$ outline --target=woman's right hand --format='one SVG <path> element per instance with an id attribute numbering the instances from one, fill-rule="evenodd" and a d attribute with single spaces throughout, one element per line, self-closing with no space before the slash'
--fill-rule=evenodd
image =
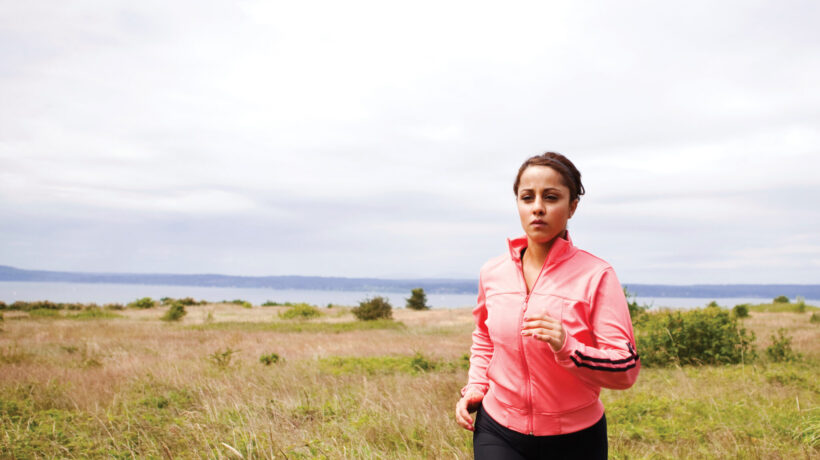
<path id="1" fill-rule="evenodd" d="M 483 399 L 484 394 L 476 391 L 469 391 L 457 402 L 455 410 L 455 415 L 457 423 L 464 428 L 470 431 L 474 431 L 473 423 L 473 419 L 470 414 L 471 412 L 475 412 Z"/>

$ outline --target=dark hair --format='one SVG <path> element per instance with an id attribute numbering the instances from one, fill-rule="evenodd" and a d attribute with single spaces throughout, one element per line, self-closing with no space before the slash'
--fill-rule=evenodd
<path id="1" fill-rule="evenodd" d="M 563 184 L 569 188 L 570 192 L 570 201 L 574 201 L 584 194 L 585 190 L 581 181 L 581 174 L 572 162 L 567 158 L 559 153 L 551 152 L 546 153 L 528 158 L 521 166 L 516 177 L 513 187 L 515 195 L 517 196 L 521 177 L 524 171 L 531 166 L 543 166 L 550 167 L 561 175 Z"/>

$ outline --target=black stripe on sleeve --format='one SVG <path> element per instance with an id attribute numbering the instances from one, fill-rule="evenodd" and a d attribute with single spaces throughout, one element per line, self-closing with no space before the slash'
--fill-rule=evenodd
<path id="1" fill-rule="evenodd" d="M 604 358 L 598 358 L 587 356 L 576 350 L 575 355 L 584 360 L 596 363 L 600 363 L 613 364 L 613 365 L 631 363 L 631 365 L 618 367 L 595 366 L 593 365 L 580 362 L 575 356 L 570 356 L 573 362 L 579 367 L 586 367 L 591 369 L 615 371 L 631 369 L 635 364 L 639 357 L 635 352 L 634 348 L 630 342 L 626 343 L 630 356 L 626 358 L 615 360 Z"/>
<path id="2" fill-rule="evenodd" d="M 577 367 L 585 367 L 590 369 L 597 370 L 613 372 L 621 372 L 626 371 L 633 368 L 637 365 L 637 361 L 634 362 L 624 367 L 617 367 L 617 368 L 602 366 L 597 366 L 584 363 L 578 361 L 575 357 L 571 355 L 570 357 L 571 359 Z"/>
<path id="3" fill-rule="evenodd" d="M 587 361 L 602 363 L 617 364 L 621 364 L 629 362 L 638 358 L 638 356 L 630 352 L 630 356 L 626 358 L 615 360 L 604 358 L 596 358 L 587 356 L 578 351 L 574 352 L 581 358 Z"/>

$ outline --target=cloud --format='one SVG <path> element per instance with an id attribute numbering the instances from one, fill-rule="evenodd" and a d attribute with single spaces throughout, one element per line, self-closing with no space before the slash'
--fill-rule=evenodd
<path id="1" fill-rule="evenodd" d="M 588 191 L 571 226 L 575 243 L 609 260 L 628 282 L 817 282 L 818 268 L 810 259 L 818 243 L 817 170 L 820 165 L 820 99 L 816 3 L 689 2 L 686 8 L 652 2 L 569 4 L 554 2 L 516 2 L 501 7 L 489 3 L 278 2 L 88 2 L 7 3 L 0 6 L 0 195 L 2 263 L 24 267 L 90 271 L 215 272 L 238 274 L 314 274 L 344 276 L 475 276 L 483 260 L 504 250 L 504 238 L 520 233 L 510 186 L 519 163 L 529 155 L 553 149 L 568 154 L 582 170 Z"/>

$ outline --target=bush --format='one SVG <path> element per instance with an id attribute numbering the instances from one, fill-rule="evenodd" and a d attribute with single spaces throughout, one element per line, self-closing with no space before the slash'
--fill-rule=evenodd
<path id="1" fill-rule="evenodd" d="M 184 317 L 187 313 L 184 307 L 181 303 L 175 302 L 171 304 L 171 305 L 164 315 L 160 318 L 164 321 L 177 321 Z"/>
<path id="2" fill-rule="evenodd" d="M 411 359 L 410 364 L 414 370 L 423 372 L 435 370 L 438 365 L 435 361 L 425 356 L 421 353 L 417 351 Z"/>
<path id="3" fill-rule="evenodd" d="M 294 304 L 290 302 L 280 302 L 268 300 L 260 305 L 266 307 L 271 306 L 293 306 Z"/>
<path id="4" fill-rule="evenodd" d="M 234 354 L 239 352 L 241 350 L 234 350 L 229 347 L 222 351 L 218 350 L 208 356 L 208 359 L 215 365 L 219 368 L 224 369 L 230 366 L 232 359 Z"/>
<path id="5" fill-rule="evenodd" d="M 788 297 L 784 295 L 781 295 L 773 299 L 773 303 L 789 303 L 790 301 Z"/>
<path id="6" fill-rule="evenodd" d="M 356 316 L 357 319 L 365 321 L 381 319 L 392 319 L 392 306 L 386 298 L 379 296 L 375 296 L 375 297 L 361 301 L 358 306 L 351 309 L 352 313 Z"/>
<path id="7" fill-rule="evenodd" d="M 749 317 L 749 305 L 747 304 L 739 304 L 735 306 L 732 310 L 734 314 L 737 318 L 744 318 Z"/>
<path id="8" fill-rule="evenodd" d="M 124 309 L 125 308 L 122 304 L 116 303 L 109 303 L 111 304 L 107 304 L 102 307 L 108 310 L 115 310 L 119 311 Z"/>
<path id="9" fill-rule="evenodd" d="M 4 303 L 6 302 L 0 301 L 0 310 L 4 310 L 7 309 L 7 305 Z"/>
<path id="10" fill-rule="evenodd" d="M 317 307 L 304 303 L 300 303 L 292 306 L 283 312 L 278 313 L 280 317 L 286 319 L 310 319 L 322 316 L 322 314 Z"/>
<path id="11" fill-rule="evenodd" d="M 274 364 L 279 362 L 281 358 L 280 357 L 277 353 L 271 353 L 269 354 L 265 354 L 261 355 L 259 361 L 265 365 L 269 365 Z"/>
<path id="12" fill-rule="evenodd" d="M 804 313 L 806 310 L 806 305 L 805 301 L 803 297 L 798 296 L 797 298 L 797 302 L 795 308 L 798 313 Z"/>
<path id="13" fill-rule="evenodd" d="M 132 302 L 128 304 L 128 307 L 131 308 L 147 309 L 154 308 L 155 304 L 154 300 L 149 297 L 143 297 Z"/>
<path id="14" fill-rule="evenodd" d="M 817 314 L 819 313 L 813 312 L 810 318 L 810 323 L 820 323 L 820 315 Z"/>
<path id="15" fill-rule="evenodd" d="M 769 359 L 774 362 L 792 362 L 800 359 L 800 355 L 792 350 L 791 346 L 792 338 L 786 334 L 786 330 L 783 328 L 779 328 L 777 336 L 771 335 L 772 343 L 766 349 L 766 354 Z"/>
<path id="16" fill-rule="evenodd" d="M 427 305 L 427 298 L 423 288 L 417 288 L 411 290 L 411 297 L 406 299 L 406 308 L 416 310 L 429 310 L 430 306 Z"/>
<path id="17" fill-rule="evenodd" d="M 204 300 L 198 301 L 191 297 L 187 297 L 178 299 L 170 298 L 172 297 L 164 297 L 160 299 L 161 305 L 170 305 L 174 303 L 178 303 L 184 306 L 189 306 L 204 305 L 208 302 Z"/>
<path id="18" fill-rule="evenodd" d="M 630 316 L 633 326 L 636 324 L 636 320 L 644 314 L 648 310 L 649 306 L 645 305 L 638 305 L 635 294 L 631 293 L 624 286 L 623 291 L 626 298 Z"/>
<path id="19" fill-rule="evenodd" d="M 731 364 L 751 361 L 755 356 L 753 345 L 754 333 L 747 333 L 746 329 L 738 326 L 737 318 L 726 310 L 717 308 L 706 308 L 686 311 L 679 311 L 648 313 L 637 329 L 636 336 L 639 351 L 643 365 L 652 366 L 718 364 Z"/>
<path id="20" fill-rule="evenodd" d="M 236 299 L 229 301 L 227 300 L 223 300 L 222 303 L 233 304 L 241 306 L 244 308 L 252 308 L 252 304 L 251 302 L 240 299 Z"/>

